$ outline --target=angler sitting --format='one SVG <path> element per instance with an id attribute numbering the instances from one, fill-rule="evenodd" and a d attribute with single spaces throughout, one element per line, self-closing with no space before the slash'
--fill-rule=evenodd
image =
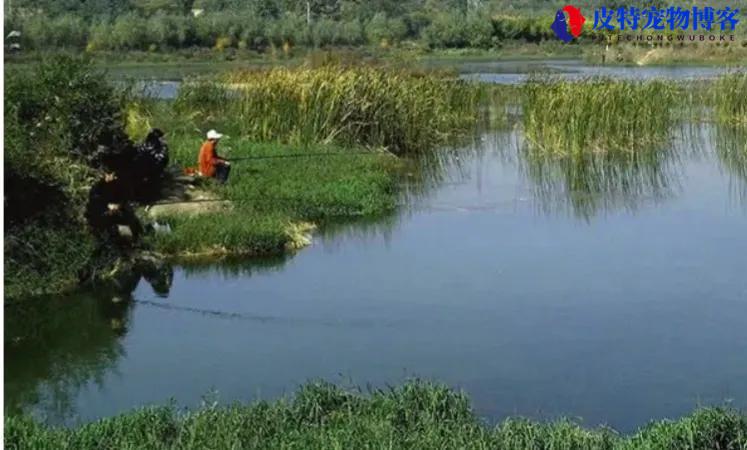
<path id="1" fill-rule="evenodd" d="M 214 130 L 207 131 L 207 141 L 203 143 L 199 154 L 198 163 L 200 174 L 203 176 L 216 178 L 223 185 L 227 180 L 230 172 L 230 163 L 225 159 L 220 157 L 217 153 L 217 147 L 219 142 L 223 135 Z"/>

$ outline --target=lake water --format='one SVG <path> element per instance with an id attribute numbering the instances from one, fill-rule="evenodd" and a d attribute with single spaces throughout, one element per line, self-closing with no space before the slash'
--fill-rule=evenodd
<path id="1" fill-rule="evenodd" d="M 204 399 L 229 403 L 236 400 L 269 399 L 289 393 L 306 380 L 320 378 L 355 386 L 395 384 L 413 376 L 434 379 L 467 391 L 480 415 L 495 421 L 512 414 L 544 419 L 565 416 L 582 418 L 586 425 L 606 424 L 628 432 L 653 419 L 683 415 L 699 405 L 747 406 L 747 182 L 744 159 L 735 158 L 730 145 L 715 146 L 714 130 L 704 127 L 697 137 L 688 136 L 645 162 L 573 163 L 527 159 L 514 132 L 487 133 L 471 145 L 453 151 L 442 181 L 405 198 L 398 214 L 377 221 L 333 227 L 316 236 L 313 245 L 290 257 L 192 267 L 175 267 L 170 291 L 157 293 L 142 279 L 130 295 L 100 290 L 45 302 L 44 311 L 6 312 L 5 383 L 6 409 L 29 412 L 51 423 L 73 424 L 174 398 L 180 406 L 197 407 Z"/>
<path id="2" fill-rule="evenodd" d="M 516 85 L 526 81 L 530 74 L 536 72 L 553 74 L 558 77 L 573 80 L 578 80 L 594 76 L 601 76 L 634 80 L 666 79 L 682 81 L 707 80 L 735 70 L 743 70 L 745 65 L 733 67 L 711 66 L 687 66 L 681 65 L 667 66 L 661 65 L 643 66 L 601 65 L 589 64 L 577 59 L 533 60 L 459 61 L 457 68 L 462 79 L 492 83 Z M 183 76 L 209 75 L 213 72 L 199 64 L 197 68 L 187 67 L 178 75 L 173 71 L 152 72 L 149 77 L 139 76 L 139 85 L 146 95 L 164 99 L 176 98 Z M 455 63 L 451 60 L 429 60 L 422 63 L 425 67 L 453 67 Z M 112 74 L 116 79 L 126 75 L 138 77 L 137 73 L 126 72 L 122 73 L 115 70 Z M 224 70 L 227 68 L 217 65 L 213 71 Z M 256 63 L 247 63 L 246 67 L 256 67 Z M 229 68 L 241 68 L 241 64 L 234 64 Z"/>

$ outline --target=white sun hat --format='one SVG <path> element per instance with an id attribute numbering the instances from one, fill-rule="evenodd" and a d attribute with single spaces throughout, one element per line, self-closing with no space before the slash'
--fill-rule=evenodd
<path id="1" fill-rule="evenodd" d="M 222 138 L 223 136 L 223 134 L 217 132 L 216 130 L 212 129 L 207 132 L 207 139 L 211 140 L 217 140 Z"/>

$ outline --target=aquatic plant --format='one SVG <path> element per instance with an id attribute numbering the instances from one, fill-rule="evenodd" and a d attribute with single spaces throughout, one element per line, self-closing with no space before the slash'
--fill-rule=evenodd
<path id="1" fill-rule="evenodd" d="M 712 90 L 713 94 L 714 109 L 717 121 L 723 123 L 747 123 L 747 73 L 741 72 L 720 76 L 713 84 Z"/>
<path id="2" fill-rule="evenodd" d="M 446 141 L 449 136 L 471 129 L 478 121 L 478 103 L 483 92 L 479 86 L 444 74 L 403 70 L 371 66 L 346 66 L 332 64 L 320 67 L 278 68 L 267 70 L 251 70 L 232 72 L 219 81 L 187 84 L 180 91 L 176 104 L 181 111 L 195 113 L 208 120 L 219 108 L 221 116 L 230 121 L 230 126 L 236 133 L 256 141 L 277 141 L 294 144 L 332 143 L 386 148 L 397 154 L 422 152 Z"/>
<path id="3" fill-rule="evenodd" d="M 630 437 L 622 436 L 607 428 L 587 429 L 570 420 L 541 423 L 519 418 L 509 418 L 495 427 L 488 426 L 476 416 L 466 395 L 438 384 L 415 380 L 398 387 L 370 391 L 367 395 L 323 382 L 311 382 L 299 388 L 294 397 L 271 402 L 262 401 L 251 405 L 205 406 L 195 411 L 180 413 L 173 406 L 145 408 L 71 429 L 47 427 L 27 417 L 5 416 L 5 443 L 7 448 L 163 448 L 172 449 L 227 448 L 347 448 L 416 449 L 451 448 L 542 449 L 632 450 L 637 449 L 743 449 L 747 444 L 747 417 L 734 410 L 716 408 L 699 410 L 676 421 L 664 420 L 652 423 Z"/>
<path id="4" fill-rule="evenodd" d="M 540 75 L 531 77 L 525 85 L 522 98 L 524 131 L 528 144 L 546 153 L 563 155 L 580 153 L 631 152 L 648 151 L 666 142 L 670 135 L 670 129 L 675 117 L 674 112 L 678 87 L 673 83 L 658 81 L 632 81 L 603 78 L 592 78 L 581 81 L 568 81 Z"/>

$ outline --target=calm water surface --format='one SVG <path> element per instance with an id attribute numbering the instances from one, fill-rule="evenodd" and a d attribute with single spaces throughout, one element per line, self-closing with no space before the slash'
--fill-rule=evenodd
<path id="1" fill-rule="evenodd" d="M 577 59 L 552 60 L 516 60 L 476 61 L 432 60 L 421 63 L 428 67 L 452 67 L 457 69 L 462 79 L 501 84 L 521 84 L 534 72 L 551 73 L 559 77 L 572 80 L 578 80 L 594 76 L 603 76 L 624 79 L 638 80 L 661 79 L 684 81 L 712 79 L 720 75 L 736 70 L 742 70 L 747 66 L 743 65 L 735 67 L 664 65 L 641 66 L 601 65 L 589 64 Z M 229 68 L 241 68 L 240 62 L 228 67 L 218 65 L 211 71 L 200 65 L 200 70 L 185 68 L 177 75 L 172 71 L 152 72 L 144 70 L 126 72 L 127 76 L 141 80 L 138 84 L 146 95 L 166 99 L 176 98 L 183 76 L 207 75 Z M 122 77 L 123 73 L 114 70 L 111 75 L 116 79 Z M 257 67 L 255 63 L 247 63 L 244 67 Z"/>
<path id="2" fill-rule="evenodd" d="M 317 236 L 312 246 L 289 258 L 196 267 L 175 267 L 171 290 L 158 294 L 143 280 L 129 296 L 103 291 L 47 302 L 46 310 L 6 320 L 5 408 L 27 411 L 52 423 L 72 424 L 114 414 L 140 405 L 175 400 L 182 406 L 197 406 L 205 398 L 226 401 L 277 398 L 309 379 L 321 378 L 352 385 L 397 383 L 414 376 L 440 380 L 470 393 L 478 413 L 492 420 L 518 414 L 544 419 L 562 415 L 582 418 L 586 425 L 607 424 L 627 432 L 655 418 L 675 417 L 703 404 L 726 404 L 747 408 L 747 215 L 744 159 L 734 158 L 729 144 L 714 147 L 713 130 L 705 130 L 700 138 L 681 139 L 674 148 L 641 162 L 575 163 L 526 159 L 514 133 L 487 134 L 475 144 L 454 152 L 445 175 L 437 185 L 408 196 L 398 214 L 376 222 L 332 228 Z"/>

